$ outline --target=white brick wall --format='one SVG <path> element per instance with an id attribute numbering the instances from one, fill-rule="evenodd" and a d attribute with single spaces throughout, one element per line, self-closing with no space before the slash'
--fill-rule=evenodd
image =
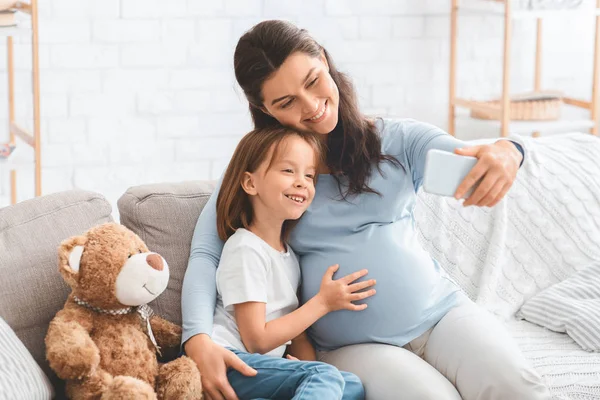
<path id="1" fill-rule="evenodd" d="M 207 0 L 40 0 L 40 56 L 42 95 L 43 193 L 78 188 L 102 192 L 113 204 L 128 186 L 152 182 L 218 178 L 239 138 L 252 127 L 245 100 L 235 84 L 232 68 L 233 49 L 239 36 L 259 20 L 278 18 L 291 20 L 310 31 L 330 52 L 339 68 L 353 77 L 364 112 L 421 119 L 446 128 L 447 111 L 449 34 L 449 0 Z M 589 97 L 592 68 L 592 17 L 567 21 L 549 20 L 545 27 L 545 87 L 567 90 L 580 97 Z M 500 91 L 503 21 L 496 17 L 468 16 L 460 19 L 459 68 L 459 94 L 484 98 L 497 96 Z M 535 22 L 519 21 L 514 30 L 513 90 L 531 90 L 533 82 Z M 24 121 L 32 117 L 29 38 L 16 38 L 17 114 Z M 23 145 L 12 161 L 19 171 L 18 200 L 33 197 L 31 152 Z M 0 207 L 9 204 L 8 164 L 0 164 Z M 6 94 L 6 45 L 0 43 L 0 94 Z M 6 112 L 0 112 L 0 143 L 8 140 Z M 477 137 L 481 132 L 463 131 L 458 135 L 464 138 Z M 0 96 L 0 110 L 7 109 L 6 96 Z"/>

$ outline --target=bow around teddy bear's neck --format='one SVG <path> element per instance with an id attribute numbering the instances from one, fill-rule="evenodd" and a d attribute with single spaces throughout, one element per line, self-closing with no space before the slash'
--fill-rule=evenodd
<path id="1" fill-rule="evenodd" d="M 160 347 L 157 343 L 152 331 L 150 320 L 154 313 L 151 307 L 145 304 L 135 307 L 132 306 L 118 309 L 103 309 L 92 305 L 74 295 L 73 296 L 73 301 L 80 306 L 87 308 L 98 313 L 112 315 L 124 315 L 137 312 L 144 323 L 144 327 L 147 335 L 156 349 L 159 355 L 161 355 Z"/>
<path id="2" fill-rule="evenodd" d="M 119 309 L 103 309 L 92 305 L 82 300 L 76 296 L 73 296 L 74 302 L 79 305 L 99 313 L 113 315 L 122 315 L 129 314 L 135 311 L 136 307 L 127 307 Z"/>

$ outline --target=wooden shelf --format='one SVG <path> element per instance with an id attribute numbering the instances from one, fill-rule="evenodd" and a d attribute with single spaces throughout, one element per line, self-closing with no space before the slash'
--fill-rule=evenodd
<path id="1" fill-rule="evenodd" d="M 592 9 L 584 3 L 579 8 L 561 9 L 522 9 L 515 6 L 511 14 L 511 19 L 536 19 L 569 15 L 584 15 L 592 17 L 595 15 L 600 15 L 600 8 L 591 7 Z M 481 14 L 501 17 L 505 14 L 503 1 L 487 0 L 461 0 L 458 10 L 462 13 L 469 14 Z"/>
<path id="2" fill-rule="evenodd" d="M 34 9 L 34 5 L 35 4 L 22 1 L 16 1 L 18 2 L 14 5 L 17 10 L 26 14 L 33 15 Z M 37 12 L 37 8 L 35 11 Z"/>
<path id="3" fill-rule="evenodd" d="M 17 137 L 18 137 L 22 140 L 29 145 L 34 148 L 36 147 L 35 139 L 33 135 L 24 128 L 18 124 L 13 122 L 10 126 L 10 132 Z"/>
<path id="4" fill-rule="evenodd" d="M 465 118 L 457 114 L 457 108 L 466 108 L 470 110 L 493 112 L 498 115 L 498 120 L 480 120 L 467 117 L 474 124 L 481 126 L 496 126 L 503 137 L 513 133 L 532 133 L 532 136 L 538 136 L 543 132 L 553 132 L 574 129 L 590 129 L 590 133 L 598 135 L 600 120 L 600 0 L 585 0 L 579 8 L 551 10 L 534 10 L 517 8 L 513 0 L 451 0 L 450 25 L 450 73 L 448 127 L 449 133 L 455 135 L 457 118 Z M 523 18 L 532 18 L 537 22 L 536 47 L 532 55 L 535 59 L 534 84 L 534 92 L 542 92 L 542 54 L 543 18 L 551 16 L 563 16 L 567 14 L 590 16 L 590 23 L 595 23 L 593 64 L 591 82 L 590 101 L 568 97 L 561 97 L 564 104 L 585 112 L 586 116 L 565 117 L 557 121 L 510 121 L 511 97 L 510 88 L 512 43 L 516 40 L 512 36 L 514 19 Z M 458 17 L 463 11 L 501 15 L 504 21 L 502 75 L 502 88 L 499 102 L 492 105 L 477 101 L 460 98 L 457 94 L 457 72 L 458 66 L 457 49 L 459 22 Z"/>
<path id="5" fill-rule="evenodd" d="M 0 36 L 6 37 L 8 88 L 7 92 L 8 102 L 8 112 L 10 139 L 10 144 L 14 145 L 17 137 L 33 149 L 35 196 L 42 195 L 41 175 L 40 106 L 39 62 L 38 8 L 37 0 L 31 0 L 28 2 L 18 1 L 15 7 L 17 11 L 26 14 L 27 18 L 17 18 L 17 27 L 0 27 Z M 32 75 L 33 97 L 33 128 L 31 133 L 15 122 L 15 94 L 14 51 L 13 38 L 17 36 L 31 36 L 32 67 L 31 71 Z M 17 203 L 17 172 L 13 167 L 10 171 L 11 204 Z M 15 149 L 11 146 L 10 154 Z"/>
<path id="6" fill-rule="evenodd" d="M 509 121 L 509 131 L 511 134 L 526 135 L 530 135 L 536 132 L 542 134 L 561 133 L 572 132 L 590 129 L 594 126 L 594 121 L 590 119 L 562 119 L 555 121 Z M 496 132 L 500 129 L 501 125 L 500 121 L 496 120 L 484 120 L 472 118 L 467 115 L 463 115 L 459 113 L 457 116 L 457 124 L 463 128 L 468 127 L 472 129 L 477 129 L 483 131 L 492 129 Z"/>
<path id="7" fill-rule="evenodd" d="M 561 119 L 550 121 L 525 121 L 509 120 L 508 130 L 511 134 L 530 135 L 537 132 L 541 134 L 549 134 L 565 132 L 572 132 L 591 129 L 594 125 L 594 121 L 590 118 L 585 116 L 581 108 L 564 104 L 561 109 Z M 501 122 L 498 120 L 488 120 L 473 118 L 469 116 L 469 110 L 472 108 L 456 105 L 462 109 L 456 113 L 456 120 L 457 128 L 475 130 L 484 136 L 489 137 L 497 136 L 497 132 L 501 127 Z"/>
<path id="8" fill-rule="evenodd" d="M 502 110 L 499 104 L 490 104 L 489 102 L 470 99 L 465 99 L 456 97 L 451 105 L 456 107 L 465 108 L 470 110 L 481 111 L 494 111 L 500 113 Z M 592 110 L 592 103 L 588 101 L 569 97 L 562 97 L 562 101 L 564 104 L 579 108 L 590 111 Z"/>
<path id="9" fill-rule="evenodd" d="M 494 111 L 500 113 L 501 109 L 499 105 L 491 104 L 481 101 L 464 99 L 460 98 L 455 98 L 453 104 L 453 106 L 457 107 L 466 108 L 470 110 L 481 111 Z"/>
<path id="10" fill-rule="evenodd" d="M 0 37 L 10 37 L 27 36 L 31 36 L 32 31 L 30 26 L 24 23 L 20 23 L 16 26 L 8 27 L 0 27 Z"/>

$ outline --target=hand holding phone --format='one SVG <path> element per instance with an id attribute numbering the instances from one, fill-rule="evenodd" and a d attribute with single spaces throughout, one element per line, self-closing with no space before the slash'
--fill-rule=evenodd
<path id="1" fill-rule="evenodd" d="M 478 161 L 475 157 L 457 155 L 453 153 L 436 149 L 432 149 L 427 152 L 424 174 L 423 188 L 426 192 L 442 196 L 453 197 L 461 183 Z M 469 197 L 477 186 L 479 182 L 477 182 L 468 192 L 464 194 L 463 198 Z"/>

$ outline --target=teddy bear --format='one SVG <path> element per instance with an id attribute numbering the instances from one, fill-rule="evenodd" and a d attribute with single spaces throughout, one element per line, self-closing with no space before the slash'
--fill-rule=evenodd
<path id="1" fill-rule="evenodd" d="M 169 278 L 169 268 L 163 257 L 150 251 L 145 244 L 135 233 L 118 223 L 107 223 L 92 228 L 84 234 L 64 240 L 59 247 L 59 271 L 72 290 L 64 306 L 51 321 L 45 340 L 47 357 L 50 366 L 60 378 L 66 381 L 66 395 L 73 399 L 202 399 L 201 377 L 196 365 L 190 358 L 183 356 L 164 364 L 158 363 L 157 352 L 180 346 L 182 328 L 155 315 L 147 305 L 166 289 Z"/>

